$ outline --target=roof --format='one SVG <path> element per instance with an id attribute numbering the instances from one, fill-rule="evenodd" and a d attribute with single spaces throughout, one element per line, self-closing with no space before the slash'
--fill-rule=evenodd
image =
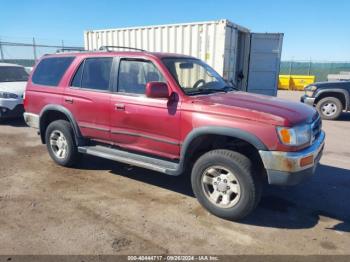
<path id="1" fill-rule="evenodd" d="M 189 58 L 194 58 L 194 57 L 186 55 L 173 53 L 168 53 L 140 51 L 109 51 L 111 52 L 103 51 L 84 51 L 80 52 L 66 52 L 53 54 L 45 55 L 50 57 L 53 56 L 102 56 L 106 55 L 106 54 L 114 56 L 125 56 L 136 57 L 140 56 L 149 57 L 154 57 L 159 58 L 159 59 L 168 57 Z"/>
<path id="2" fill-rule="evenodd" d="M 0 67 L 6 67 L 4 66 L 11 67 L 24 67 L 22 66 L 17 64 L 7 63 L 0 63 Z"/>

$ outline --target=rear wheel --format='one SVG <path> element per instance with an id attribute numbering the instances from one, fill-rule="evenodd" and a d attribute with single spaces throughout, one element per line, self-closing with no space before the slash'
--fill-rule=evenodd
<path id="1" fill-rule="evenodd" d="M 191 177 L 193 191 L 199 202 L 210 212 L 222 218 L 233 220 L 238 220 L 243 218 L 250 214 L 257 205 L 260 199 L 262 184 L 258 176 L 254 170 L 251 160 L 240 153 L 228 150 L 214 150 L 205 154 L 198 159 L 194 165 Z"/>
<path id="2" fill-rule="evenodd" d="M 338 98 L 332 97 L 326 97 L 322 99 L 317 103 L 316 107 L 322 118 L 328 120 L 334 120 L 338 118 L 342 112 L 343 110 L 343 106 L 341 102 Z"/>
<path id="3" fill-rule="evenodd" d="M 80 155 L 75 144 L 74 139 L 74 135 L 73 130 L 69 122 L 64 120 L 58 120 L 49 124 L 46 130 L 46 134 L 45 138 L 48 151 L 51 157 L 57 164 L 68 167 L 76 164 L 79 159 Z"/>

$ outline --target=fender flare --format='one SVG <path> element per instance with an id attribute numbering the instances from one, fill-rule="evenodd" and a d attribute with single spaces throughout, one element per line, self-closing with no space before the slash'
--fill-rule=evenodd
<path id="1" fill-rule="evenodd" d="M 45 128 L 44 127 L 42 123 L 44 119 L 46 114 L 50 111 L 56 111 L 62 113 L 67 117 L 69 121 L 72 126 L 75 138 L 75 141 L 77 145 L 81 144 L 83 140 L 79 127 L 72 113 L 66 108 L 64 106 L 52 104 L 47 104 L 41 111 L 39 117 L 39 130 L 42 142 L 45 143 L 45 132 L 43 132 Z"/>
<path id="2" fill-rule="evenodd" d="M 254 146 L 258 150 L 268 150 L 265 144 L 257 137 L 253 134 L 244 130 L 237 128 L 226 127 L 216 126 L 204 126 L 206 127 L 201 127 L 193 129 L 186 137 L 183 143 L 181 148 L 179 168 L 174 176 L 183 172 L 187 161 L 187 152 L 191 143 L 197 138 L 203 135 L 219 135 L 228 136 L 233 138 L 237 138 L 247 142 Z"/>
<path id="3" fill-rule="evenodd" d="M 315 93 L 315 99 L 317 99 L 321 94 L 329 92 L 330 93 L 340 93 L 344 95 L 345 99 L 345 108 L 343 108 L 347 110 L 350 109 L 350 95 L 348 91 L 343 89 L 338 88 L 332 89 L 334 88 L 328 88 L 330 89 L 325 88 L 320 90 Z"/>

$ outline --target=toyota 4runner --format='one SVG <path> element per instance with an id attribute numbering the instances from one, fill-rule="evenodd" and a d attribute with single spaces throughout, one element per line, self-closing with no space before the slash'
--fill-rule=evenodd
<path id="1" fill-rule="evenodd" d="M 189 56 L 163 53 L 153 53 L 140 50 L 111 52 L 109 48 L 105 51 L 65 53 L 44 56 L 37 64 L 27 84 L 24 102 L 26 123 L 37 130 L 51 157 L 58 164 L 64 166 L 75 165 L 82 153 L 113 160 L 174 176 L 190 173 L 193 191 L 199 202 L 212 213 L 226 219 L 238 220 L 248 215 L 258 205 L 264 180 L 273 185 L 294 185 L 313 174 L 323 151 L 325 135 L 321 128 L 321 119 L 315 109 L 301 103 L 295 103 L 271 97 L 237 91 L 211 68 L 200 60 Z"/>

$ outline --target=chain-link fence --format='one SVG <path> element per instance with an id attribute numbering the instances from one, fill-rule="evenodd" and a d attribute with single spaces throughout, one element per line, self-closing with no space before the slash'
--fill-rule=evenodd
<path id="1" fill-rule="evenodd" d="M 318 62 L 312 61 L 282 61 L 280 68 L 280 74 L 285 75 L 313 75 L 316 77 L 316 81 L 327 81 L 328 74 L 338 74 L 343 71 L 350 71 L 350 62 L 340 62 L 322 61 Z"/>
<path id="2" fill-rule="evenodd" d="M 83 44 L 79 41 L 59 40 L 39 38 L 8 37 L 0 36 L 0 62 L 14 63 L 29 67 L 33 66 L 36 60 L 46 54 L 56 53 L 60 49 L 82 49 Z M 281 61 L 280 74 L 285 75 L 313 75 L 316 77 L 316 81 L 327 81 L 327 74 L 338 74 L 343 71 L 350 71 L 350 62 L 313 61 Z"/>
<path id="3" fill-rule="evenodd" d="M 29 67 L 33 66 L 35 63 L 35 61 L 45 54 L 51 54 L 56 52 L 61 49 L 82 49 L 82 44 L 77 42 L 70 41 L 58 40 L 35 38 L 14 38 L 4 37 L 0 36 L 0 62 L 14 63 Z"/>

